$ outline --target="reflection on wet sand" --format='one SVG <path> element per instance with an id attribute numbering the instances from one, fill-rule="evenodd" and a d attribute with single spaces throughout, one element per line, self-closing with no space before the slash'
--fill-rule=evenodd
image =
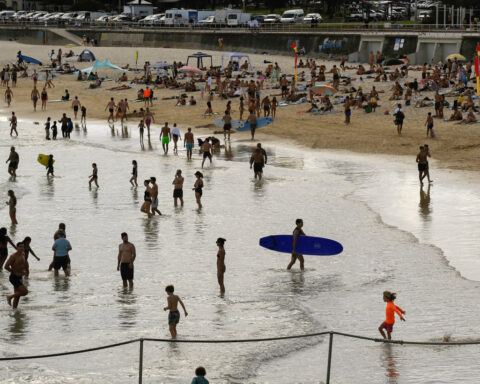
<path id="1" fill-rule="evenodd" d="M 424 185 L 420 186 L 420 197 L 419 208 L 420 216 L 425 219 L 428 219 L 428 217 L 432 211 L 430 204 L 431 200 L 430 199 L 430 184 L 428 184 L 426 193 L 425 190 L 424 192 L 423 186 Z"/>
<path id="2" fill-rule="evenodd" d="M 125 328 L 133 328 L 136 324 L 137 312 L 137 307 L 136 305 L 137 301 L 137 297 L 131 288 L 126 287 L 122 287 L 118 292 L 117 302 L 120 306 L 119 305 L 120 310 L 118 315 L 119 319 L 120 327 Z"/>
<path id="3" fill-rule="evenodd" d="M 19 341 L 25 338 L 26 332 L 28 328 L 28 320 L 27 311 L 17 310 L 10 315 L 9 333 L 10 335 L 10 341 L 14 342 Z"/>
<path id="4" fill-rule="evenodd" d="M 394 346 L 391 344 L 385 343 L 382 348 L 383 356 L 381 357 L 382 363 L 386 371 L 385 375 L 387 379 L 386 382 L 388 384 L 395 384 L 398 382 L 397 379 L 400 375 L 396 367 L 396 357 L 394 351 Z"/>

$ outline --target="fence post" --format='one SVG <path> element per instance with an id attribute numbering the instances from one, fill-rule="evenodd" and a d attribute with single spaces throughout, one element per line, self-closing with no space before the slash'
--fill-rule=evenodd
<path id="1" fill-rule="evenodd" d="M 330 380 L 331 364 L 332 355 L 333 339 L 333 332 L 330 332 L 329 335 L 329 345 L 328 360 L 327 371 L 326 384 L 330 384 Z"/>
<path id="2" fill-rule="evenodd" d="M 142 384 L 143 374 L 143 346 L 144 340 L 142 337 L 140 340 L 139 359 L 139 370 L 138 383 L 141 384 Z"/>

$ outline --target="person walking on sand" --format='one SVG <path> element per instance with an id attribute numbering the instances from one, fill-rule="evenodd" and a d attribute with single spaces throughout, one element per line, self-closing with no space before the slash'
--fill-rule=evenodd
<path id="1" fill-rule="evenodd" d="M 156 182 L 156 178 L 151 176 L 150 180 L 151 186 L 150 190 L 151 200 L 151 209 L 152 217 L 156 213 L 158 213 L 158 215 L 162 215 L 160 211 L 158 209 L 158 203 L 159 205 L 158 198 L 158 185 Z"/>
<path id="2" fill-rule="evenodd" d="M 255 114 L 255 110 L 251 110 L 250 114 L 247 119 L 247 120 L 250 124 L 251 138 L 252 142 L 254 140 L 255 132 L 257 125 L 257 118 Z"/>
<path id="3" fill-rule="evenodd" d="M 33 105 L 35 113 L 36 111 L 37 103 L 40 96 L 40 94 L 35 85 L 31 93 L 31 98 Z"/>
<path id="4" fill-rule="evenodd" d="M 384 322 L 380 325 L 378 329 L 383 338 L 386 339 L 391 340 L 391 334 L 393 331 L 393 326 L 395 322 L 395 312 L 399 316 L 402 321 L 406 321 L 402 315 L 407 313 L 399 307 L 394 304 L 394 300 L 396 299 L 396 294 L 388 291 L 383 291 L 383 301 L 387 303 L 386 308 L 386 318 Z M 384 331 L 386 331 L 386 335 Z"/>
<path id="5" fill-rule="evenodd" d="M 114 101 L 114 98 L 112 97 L 105 107 L 105 112 L 108 108 L 109 114 L 109 115 L 107 119 L 107 123 L 112 122 L 112 123 L 115 122 L 114 112 L 116 107 L 116 105 Z"/>
<path id="6" fill-rule="evenodd" d="M 78 99 L 78 96 L 75 96 L 73 101 L 72 102 L 72 106 L 74 113 L 74 118 L 76 121 L 78 113 L 78 112 L 81 107 L 81 103 Z"/>
<path id="7" fill-rule="evenodd" d="M 138 171 L 137 161 L 133 159 L 132 164 L 133 168 L 132 171 L 132 175 L 130 179 L 130 182 L 133 187 L 138 187 L 137 181 Z"/>
<path id="8" fill-rule="evenodd" d="M 144 202 L 141 207 L 141 212 L 143 212 L 147 214 L 148 218 L 150 218 L 153 216 L 150 212 L 151 204 L 151 195 L 150 180 L 144 180 L 145 191 L 144 194 Z"/>
<path id="9" fill-rule="evenodd" d="M 202 167 L 201 165 L 202 169 L 203 169 L 206 158 L 209 158 L 210 162 L 211 165 L 212 163 L 212 153 L 213 149 L 212 146 L 209 141 L 210 141 L 209 138 L 206 138 L 204 143 L 202 145 L 203 156 Z"/>
<path id="10" fill-rule="evenodd" d="M 174 154 L 178 155 L 178 148 L 177 146 L 178 140 L 181 140 L 181 133 L 175 122 L 171 131 L 171 135 L 173 142 L 174 146 L 173 150 Z"/>
<path id="11" fill-rule="evenodd" d="M 218 238 L 216 242 L 217 248 L 218 246 L 217 259 L 217 280 L 220 287 L 220 293 L 223 295 L 225 292 L 224 279 L 224 275 L 226 271 L 225 260 L 225 252 L 224 245 L 226 240 L 223 238 Z"/>
<path id="12" fill-rule="evenodd" d="M 62 268 L 66 277 L 70 275 L 70 270 L 69 266 L 70 262 L 70 258 L 69 253 L 72 249 L 70 242 L 66 239 L 66 235 L 64 231 L 60 230 L 58 232 L 58 238 L 54 242 L 52 249 L 54 253 L 53 258 L 53 262 L 54 276 L 59 276 L 59 269 Z"/>
<path id="13" fill-rule="evenodd" d="M 11 255 L 7 261 L 5 265 L 5 270 L 10 271 L 9 282 L 13 285 L 14 289 L 13 294 L 7 296 L 7 302 L 13 309 L 17 308 L 21 297 L 27 295 L 28 291 L 23 282 L 23 278 L 27 266 L 27 262 L 25 258 L 24 249 L 23 243 L 19 242 L 16 246 L 16 252 Z"/>
<path id="14" fill-rule="evenodd" d="M 345 100 L 344 110 L 345 118 L 345 124 L 350 124 L 351 118 L 351 109 L 350 98 L 348 95 Z"/>
<path id="15" fill-rule="evenodd" d="M 194 136 L 192 132 L 191 133 L 191 128 L 188 128 L 187 131 L 184 136 L 184 147 L 186 148 L 187 154 L 187 160 L 191 160 L 192 159 L 192 155 L 194 144 Z"/>
<path id="16" fill-rule="evenodd" d="M 92 163 L 92 175 L 88 176 L 90 177 L 89 184 L 89 188 L 91 188 L 91 185 L 93 181 L 98 189 L 99 188 L 98 181 L 98 170 L 97 165 L 96 163 Z"/>
<path id="17" fill-rule="evenodd" d="M 9 86 L 6 90 L 5 93 L 5 99 L 7 103 L 7 106 L 10 107 L 12 99 L 13 99 L 13 93 Z"/>
<path id="18" fill-rule="evenodd" d="M 47 106 L 48 96 L 48 94 L 45 88 L 45 86 L 42 90 L 40 97 L 41 99 L 41 109 L 42 111 L 46 110 Z"/>
<path id="19" fill-rule="evenodd" d="M 299 235 L 300 236 L 306 236 L 302 228 L 303 226 L 303 220 L 301 219 L 297 219 L 296 222 L 296 227 L 293 232 L 293 238 L 292 255 L 291 260 L 287 267 L 287 270 L 290 270 L 295 263 L 297 259 L 299 260 L 300 264 L 300 269 L 304 271 L 304 259 L 303 255 L 299 254 L 296 253 L 296 248 Z"/>
<path id="20" fill-rule="evenodd" d="M 10 136 L 13 136 L 13 132 L 15 132 L 15 133 L 18 138 L 17 123 L 17 118 L 14 111 L 13 113 L 12 111 L 12 115 L 10 119 L 9 118 L 11 130 L 10 132 Z"/>
<path id="21" fill-rule="evenodd" d="M 182 172 L 179 168 L 176 173 L 172 185 L 174 185 L 173 197 L 174 199 L 174 206 L 176 207 L 178 206 L 177 201 L 179 198 L 181 206 L 183 207 L 184 203 L 183 198 L 183 189 L 184 177 L 182 176 Z"/>
<path id="22" fill-rule="evenodd" d="M 228 135 L 228 140 L 230 140 L 230 136 L 232 125 L 232 119 L 228 110 L 227 111 L 226 109 L 225 114 L 222 118 L 222 120 L 224 123 L 223 129 L 224 133 L 224 140 L 227 140 L 227 133 Z"/>
<path id="23" fill-rule="evenodd" d="M 178 309 L 179 302 L 182 307 L 186 318 L 188 314 L 185 307 L 180 297 L 174 294 L 174 285 L 168 285 L 165 289 L 167 296 L 167 305 L 164 309 L 164 311 L 169 310 L 168 321 L 169 326 L 169 330 L 171 334 L 172 339 L 177 339 L 177 332 L 176 327 L 180 320 L 180 313 Z"/>
<path id="24" fill-rule="evenodd" d="M 431 156 L 428 144 L 424 144 L 424 150 L 426 153 L 426 165 L 425 176 L 426 176 L 429 183 L 431 183 L 434 181 L 430 179 L 429 169 L 429 165 L 428 158 L 431 157 Z"/>
<path id="25" fill-rule="evenodd" d="M 14 179 L 16 176 L 16 171 L 18 167 L 19 163 L 19 155 L 16 151 L 14 146 L 12 146 L 10 150 L 10 154 L 9 157 L 6 161 L 6 163 L 9 162 L 8 168 L 8 172 Z"/>
<path id="26" fill-rule="evenodd" d="M 117 267 L 117 271 L 121 271 L 121 276 L 123 283 L 123 287 L 126 288 L 128 283 L 129 288 L 133 288 L 134 270 L 134 262 L 136 258 L 136 250 L 134 244 L 128 241 L 128 234 L 124 232 L 121 234 L 122 242 L 119 246 L 118 260 Z"/>
<path id="27" fill-rule="evenodd" d="M 83 104 L 81 107 L 81 124 L 85 126 L 86 124 L 86 113 L 87 111 L 85 106 Z"/>
<path id="28" fill-rule="evenodd" d="M 48 177 L 50 174 L 53 178 L 54 176 L 54 167 L 53 165 L 54 161 L 53 156 L 54 155 L 50 154 L 48 160 L 46 168 L 47 168 L 47 172 L 46 176 Z"/>
<path id="29" fill-rule="evenodd" d="M 164 151 L 164 155 L 168 154 L 169 143 L 171 139 L 171 131 L 169 125 L 168 127 L 168 122 L 165 122 L 165 125 L 162 127 L 160 135 L 160 140 L 162 144 L 162 147 Z"/>
<path id="30" fill-rule="evenodd" d="M 397 108 L 395 109 L 394 114 L 395 120 L 394 120 L 397 130 L 397 134 L 400 135 L 401 135 L 403 127 L 403 122 L 405 118 L 405 115 L 402 108 L 401 104 L 398 104 Z"/>
<path id="31" fill-rule="evenodd" d="M 203 194 L 203 189 L 204 185 L 203 180 L 203 175 L 201 172 L 197 171 L 198 172 L 195 172 L 196 179 L 193 190 L 195 191 L 195 195 L 197 204 L 199 209 L 203 208 L 202 207 L 201 198 Z"/>
<path id="32" fill-rule="evenodd" d="M 5 227 L 1 227 L 3 228 L 0 228 L 0 271 L 2 270 L 5 262 L 8 256 L 8 244 L 10 243 L 11 246 L 15 249 L 17 248 L 11 239 L 7 234 L 7 230 Z"/>

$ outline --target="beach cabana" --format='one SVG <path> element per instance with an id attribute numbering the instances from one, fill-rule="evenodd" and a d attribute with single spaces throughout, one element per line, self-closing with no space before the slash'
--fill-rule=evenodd
<path id="1" fill-rule="evenodd" d="M 225 65 L 224 66 L 224 61 L 231 62 L 238 61 L 238 67 L 240 67 L 241 63 L 241 59 L 243 59 L 243 58 L 247 60 L 249 66 L 249 70 L 252 70 L 252 67 L 250 59 L 248 55 L 240 53 L 232 52 L 234 53 L 230 53 L 224 54 L 222 56 L 222 69 L 224 69 Z"/>
<path id="2" fill-rule="evenodd" d="M 93 66 L 83 69 L 82 72 L 90 74 L 93 70 L 97 70 L 103 68 L 115 69 L 117 70 L 124 71 L 124 69 L 111 63 L 107 58 L 106 60 L 102 62 L 101 60 L 96 60 Z"/>
<path id="3" fill-rule="evenodd" d="M 96 60 L 95 56 L 94 55 L 91 51 L 86 49 L 81 52 L 78 58 L 78 61 L 81 62 L 92 62 Z"/>
<path id="4" fill-rule="evenodd" d="M 203 68 L 205 67 L 210 68 L 214 66 L 213 65 L 212 56 L 208 54 L 201 52 L 197 52 L 193 54 L 189 56 L 188 55 L 186 66 L 189 66 L 189 62 L 191 59 L 194 63 L 196 60 L 195 67 L 199 68 Z M 204 64 L 208 64 L 208 58 L 210 61 L 210 66 L 208 67 Z M 191 66 L 195 66 L 192 62 Z"/>

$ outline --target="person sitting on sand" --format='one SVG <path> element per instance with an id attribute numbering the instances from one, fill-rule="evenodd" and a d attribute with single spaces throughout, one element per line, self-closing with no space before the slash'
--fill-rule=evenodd
<path id="1" fill-rule="evenodd" d="M 185 96 L 184 94 L 181 94 L 176 104 L 176 106 L 184 106 L 186 105 L 186 101 Z"/>
<path id="2" fill-rule="evenodd" d="M 360 64 L 356 73 L 356 74 L 361 76 L 365 74 L 366 71 L 365 70 L 364 66 Z"/>
<path id="3" fill-rule="evenodd" d="M 434 105 L 433 101 L 432 101 L 428 99 L 424 99 L 422 100 L 418 100 L 415 105 L 416 108 L 430 107 Z"/>
<path id="4" fill-rule="evenodd" d="M 461 121 L 463 118 L 462 112 L 460 108 L 456 108 L 448 120 L 449 121 Z"/>
<path id="5" fill-rule="evenodd" d="M 333 111 L 333 106 L 329 98 L 330 97 L 326 95 L 322 100 L 322 103 L 323 105 L 320 110 L 323 112 L 326 112 Z"/>
<path id="6" fill-rule="evenodd" d="M 120 77 L 118 81 L 120 82 L 124 82 L 128 81 L 128 78 L 125 72 L 124 72 Z"/>
<path id="7" fill-rule="evenodd" d="M 395 81 L 395 83 L 392 88 L 392 95 L 389 100 L 399 100 L 401 97 L 403 93 L 403 90 L 401 86 L 398 81 Z"/>
<path id="8" fill-rule="evenodd" d="M 471 109 L 472 108 L 474 108 L 474 104 L 473 100 L 471 96 L 468 96 L 467 100 L 463 103 L 462 108 L 463 111 L 467 111 Z"/>
<path id="9" fill-rule="evenodd" d="M 475 113 L 474 113 L 472 108 L 470 108 L 468 114 L 466 118 L 465 118 L 457 124 L 465 124 L 476 123 L 477 121 L 477 117 L 476 119 Z"/>

